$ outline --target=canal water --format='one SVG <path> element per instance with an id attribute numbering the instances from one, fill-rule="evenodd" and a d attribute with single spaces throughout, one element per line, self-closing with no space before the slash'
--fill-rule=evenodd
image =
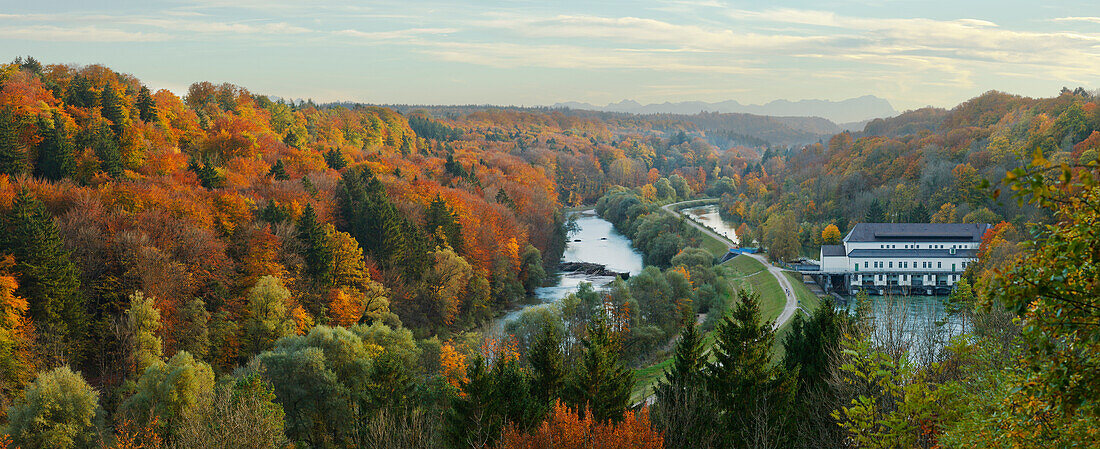
<path id="1" fill-rule="evenodd" d="M 869 296 L 871 313 L 875 318 L 875 340 L 888 343 L 901 343 L 909 345 L 910 355 L 914 362 L 923 362 L 931 351 L 942 347 L 948 338 L 965 330 L 961 316 L 948 314 L 945 296 L 899 296 L 895 297 Z M 716 205 L 685 208 L 681 211 L 696 221 L 736 242 L 735 224 L 725 220 L 720 216 Z M 847 297 L 847 304 L 836 304 L 838 310 L 854 313 L 857 306 L 854 297 Z"/>
<path id="2" fill-rule="evenodd" d="M 695 221 L 715 231 L 715 232 L 728 238 L 735 243 L 740 243 L 736 233 L 736 226 L 726 221 L 720 216 L 717 205 L 707 205 L 683 209 L 681 212 L 686 214 Z"/>
<path id="3" fill-rule="evenodd" d="M 633 248 L 631 240 L 614 229 L 612 223 L 599 217 L 593 210 L 574 212 L 576 228 L 568 237 L 566 248 L 563 254 L 562 262 L 585 262 L 602 264 L 612 271 L 636 275 L 640 273 L 644 267 L 642 254 Z M 507 313 L 493 324 L 492 329 L 501 330 L 507 323 L 519 317 L 525 310 L 553 303 L 576 291 L 583 282 L 591 283 L 595 288 L 599 289 L 614 281 L 614 277 L 588 275 L 580 273 L 561 273 L 552 285 L 538 288 L 535 292 L 538 302 Z"/>

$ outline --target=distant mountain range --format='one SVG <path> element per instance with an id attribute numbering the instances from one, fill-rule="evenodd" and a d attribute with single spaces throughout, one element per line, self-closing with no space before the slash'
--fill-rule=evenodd
<path id="1" fill-rule="evenodd" d="M 579 102 L 555 103 L 553 107 L 560 108 L 581 109 L 608 112 L 619 112 L 639 114 L 658 114 L 662 113 L 692 115 L 702 112 L 739 113 L 778 117 L 821 117 L 838 124 L 844 129 L 853 122 L 864 122 L 876 118 L 892 117 L 899 114 L 887 100 L 871 95 L 837 101 L 823 100 L 775 100 L 762 105 L 745 105 L 733 100 L 711 103 L 701 101 L 671 102 L 644 105 L 632 100 L 626 100 L 602 106 Z"/>

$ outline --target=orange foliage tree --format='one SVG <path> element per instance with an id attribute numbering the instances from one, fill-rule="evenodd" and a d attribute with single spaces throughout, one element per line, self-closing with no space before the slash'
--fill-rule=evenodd
<path id="1" fill-rule="evenodd" d="M 584 419 L 558 401 L 550 416 L 537 428 L 528 433 L 513 426 L 506 428 L 496 449 L 658 449 L 663 447 L 663 437 L 650 424 L 648 408 L 644 407 L 635 412 L 628 411 L 624 415 L 624 420 L 619 423 L 600 423 L 594 421 L 590 413 Z"/>

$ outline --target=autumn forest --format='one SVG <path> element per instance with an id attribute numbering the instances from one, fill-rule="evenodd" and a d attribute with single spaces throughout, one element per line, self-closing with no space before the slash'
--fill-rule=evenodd
<path id="1" fill-rule="evenodd" d="M 195 81 L 182 96 L 102 65 L 50 64 L 26 55 L 0 66 L 0 410 L 0 448 L 431 448 L 1098 447 L 1100 436 L 1100 94 L 1079 87 L 1036 99 L 993 90 L 949 109 L 923 108 L 866 123 L 860 131 L 814 134 L 732 114 L 629 114 L 554 108 L 466 106 L 383 106 L 291 100 L 254 93 L 242 86 Z M 783 292 L 754 275 L 765 267 L 743 256 L 721 264 L 727 248 L 661 207 L 691 200 L 707 200 L 776 266 L 816 256 L 859 223 L 990 223 L 978 256 L 946 302 L 954 326 L 930 324 L 923 334 L 900 332 L 904 313 L 873 313 L 872 306 L 904 307 L 905 298 L 856 296 L 850 309 L 799 286 L 799 313 L 774 327 Z M 536 291 L 555 282 L 579 211 L 592 209 L 641 253 L 644 270 L 603 287 L 586 284 L 564 298 L 504 324 L 503 315 L 539 301 Z"/>

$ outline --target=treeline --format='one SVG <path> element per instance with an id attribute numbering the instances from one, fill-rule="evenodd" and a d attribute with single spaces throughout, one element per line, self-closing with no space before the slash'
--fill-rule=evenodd
<path id="1" fill-rule="evenodd" d="M 1007 222 L 1020 231 L 1029 222 L 1049 220 L 1048 212 L 1028 204 L 994 198 L 988 182 L 996 183 L 1012 170 L 1022 167 L 1037 153 L 1058 164 L 1082 164 L 1097 159 L 1100 148 L 1100 117 L 1095 96 L 1081 88 L 1050 98 L 1031 99 L 992 91 L 947 111 L 924 109 L 908 112 L 894 118 L 872 121 L 863 133 L 840 133 L 826 143 L 775 152 L 766 152 L 758 165 L 749 166 L 745 172 L 717 180 L 714 194 L 722 196 L 721 211 L 728 219 L 744 222 L 767 247 L 777 242 L 783 258 L 815 254 L 823 241 L 821 234 L 829 224 L 837 226 L 843 235 L 858 222 Z M 780 238 L 761 239 L 769 233 Z"/>
<path id="2" fill-rule="evenodd" d="M 684 223 L 678 216 L 661 211 L 658 203 L 652 200 L 673 201 L 677 199 L 687 199 L 691 194 L 691 190 L 685 184 L 679 193 L 662 179 L 655 184 L 659 185 L 664 184 L 663 189 L 654 188 L 655 196 L 647 199 L 648 184 L 640 189 L 641 195 L 629 189 L 617 187 L 611 190 L 596 203 L 596 210 L 599 215 L 613 224 L 617 230 L 632 240 L 632 244 L 642 252 L 645 264 L 663 268 L 669 266 L 673 257 L 680 253 L 681 249 L 689 246 L 698 248 L 701 235 L 698 230 Z"/>

